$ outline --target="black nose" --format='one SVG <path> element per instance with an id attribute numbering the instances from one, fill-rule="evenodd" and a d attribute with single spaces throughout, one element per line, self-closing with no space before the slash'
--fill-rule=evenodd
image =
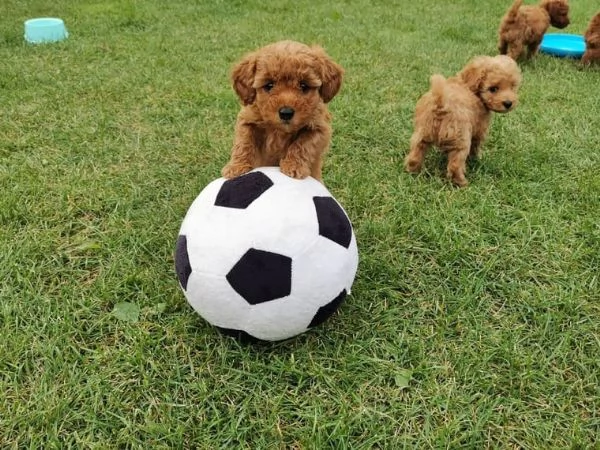
<path id="1" fill-rule="evenodd" d="M 287 107 L 283 107 L 279 109 L 279 115 L 280 119 L 284 121 L 288 121 L 291 120 L 295 112 L 293 108 Z"/>
<path id="2" fill-rule="evenodd" d="M 510 109 L 513 104 L 513 102 L 511 101 L 505 101 L 502 103 L 503 105 L 506 109 Z"/>

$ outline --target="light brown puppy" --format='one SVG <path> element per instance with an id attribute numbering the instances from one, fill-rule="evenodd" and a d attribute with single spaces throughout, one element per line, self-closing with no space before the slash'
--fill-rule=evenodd
<path id="1" fill-rule="evenodd" d="M 562 29 L 568 26 L 570 22 L 569 15 L 569 6 L 567 0 L 541 0 L 538 5 L 532 5 L 522 6 L 522 0 L 515 0 L 513 4 L 502 19 L 498 32 L 499 36 L 498 47 L 500 54 L 507 55 L 517 61 L 525 52 L 528 59 L 537 53 L 543 37 L 550 25 L 557 28 Z"/>
<path id="2" fill-rule="evenodd" d="M 591 20 L 584 35 L 586 45 L 586 49 L 581 62 L 586 65 L 594 63 L 600 63 L 600 11 Z"/>
<path id="3" fill-rule="evenodd" d="M 328 149 L 332 134 L 331 117 L 326 104 L 338 93 L 342 83 L 343 69 L 329 57 L 321 47 L 307 45 L 292 41 L 281 41 L 262 48 L 245 56 L 234 68 L 232 74 L 233 87 L 243 104 L 237 118 L 234 141 L 230 162 L 221 170 L 224 178 L 233 178 L 261 166 L 279 166 L 282 172 L 291 177 L 301 179 L 311 175 L 320 181 L 324 154 Z"/>
<path id="4" fill-rule="evenodd" d="M 517 91 L 521 82 L 521 73 L 516 61 L 506 56 L 500 55 L 495 57 L 480 56 L 471 60 L 456 76 L 446 79 L 441 75 L 432 75 L 430 90 L 420 98 L 416 105 L 414 120 L 414 130 L 410 143 L 410 150 L 405 159 L 405 169 L 415 174 L 421 170 L 426 152 L 433 144 L 448 156 L 447 177 L 455 184 L 462 187 L 468 184 L 465 177 L 466 161 L 469 155 L 479 157 L 481 145 L 486 137 L 490 123 L 492 112 L 506 113 L 514 109 L 518 100 Z"/>

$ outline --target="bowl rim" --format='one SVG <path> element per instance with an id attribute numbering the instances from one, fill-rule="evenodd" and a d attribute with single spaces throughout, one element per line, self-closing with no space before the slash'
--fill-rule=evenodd
<path id="1" fill-rule="evenodd" d="M 62 19 L 54 17 L 40 17 L 38 18 L 34 18 L 26 20 L 25 23 L 26 26 L 34 25 L 42 25 L 46 26 L 59 25 L 64 25 L 64 23 Z"/>

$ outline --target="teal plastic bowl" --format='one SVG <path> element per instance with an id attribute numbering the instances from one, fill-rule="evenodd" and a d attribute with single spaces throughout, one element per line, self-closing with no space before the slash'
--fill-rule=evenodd
<path id="1" fill-rule="evenodd" d="M 549 33 L 544 35 L 540 47 L 540 51 L 554 56 L 580 59 L 586 50 L 586 44 L 583 35 L 553 33 Z"/>
<path id="2" fill-rule="evenodd" d="M 36 18 L 32 19 L 26 20 L 24 24 L 25 28 L 25 33 L 24 37 L 27 42 L 36 44 L 41 43 L 48 43 L 61 41 L 69 37 L 63 20 L 56 18 Z"/>

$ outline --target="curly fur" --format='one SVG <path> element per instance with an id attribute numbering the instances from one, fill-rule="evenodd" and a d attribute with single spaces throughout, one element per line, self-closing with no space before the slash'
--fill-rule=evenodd
<path id="1" fill-rule="evenodd" d="M 498 47 L 500 54 L 507 55 L 516 60 L 520 59 L 526 52 L 526 58 L 531 58 L 537 53 L 543 37 L 550 25 L 557 28 L 562 29 L 568 26 L 570 22 L 569 15 L 569 6 L 567 0 L 543 0 L 537 5 L 522 5 L 522 0 L 515 0 L 503 18 L 498 31 L 499 37 Z"/>
<path id="2" fill-rule="evenodd" d="M 233 87 L 243 104 L 235 126 L 235 136 L 230 160 L 221 173 L 226 178 L 233 178 L 261 166 L 280 166 L 281 171 L 288 176 L 301 179 L 310 175 L 321 181 L 323 157 L 328 149 L 332 134 L 331 117 L 326 104 L 338 93 L 342 83 L 343 69 L 328 56 L 322 48 L 291 41 L 282 41 L 264 47 L 245 56 L 232 70 Z"/>
<path id="3" fill-rule="evenodd" d="M 582 58 L 582 63 L 588 65 L 594 63 L 600 63 L 600 12 L 598 12 L 591 20 L 584 35 L 586 45 L 586 49 Z"/>
<path id="4" fill-rule="evenodd" d="M 462 187 L 468 184 L 465 175 L 466 160 L 470 155 L 478 157 L 480 153 L 480 147 L 486 137 L 490 123 L 492 112 L 506 113 L 514 109 L 518 101 L 517 91 L 521 81 L 521 73 L 516 61 L 506 56 L 500 55 L 494 57 L 480 56 L 471 60 L 456 76 L 446 79 L 441 75 L 433 75 L 430 80 L 430 90 L 420 98 L 416 105 L 414 120 L 414 130 L 410 143 L 410 150 L 405 159 L 405 167 L 407 171 L 415 173 L 420 171 L 427 151 L 433 144 L 448 155 L 447 176 L 454 184 Z"/>

